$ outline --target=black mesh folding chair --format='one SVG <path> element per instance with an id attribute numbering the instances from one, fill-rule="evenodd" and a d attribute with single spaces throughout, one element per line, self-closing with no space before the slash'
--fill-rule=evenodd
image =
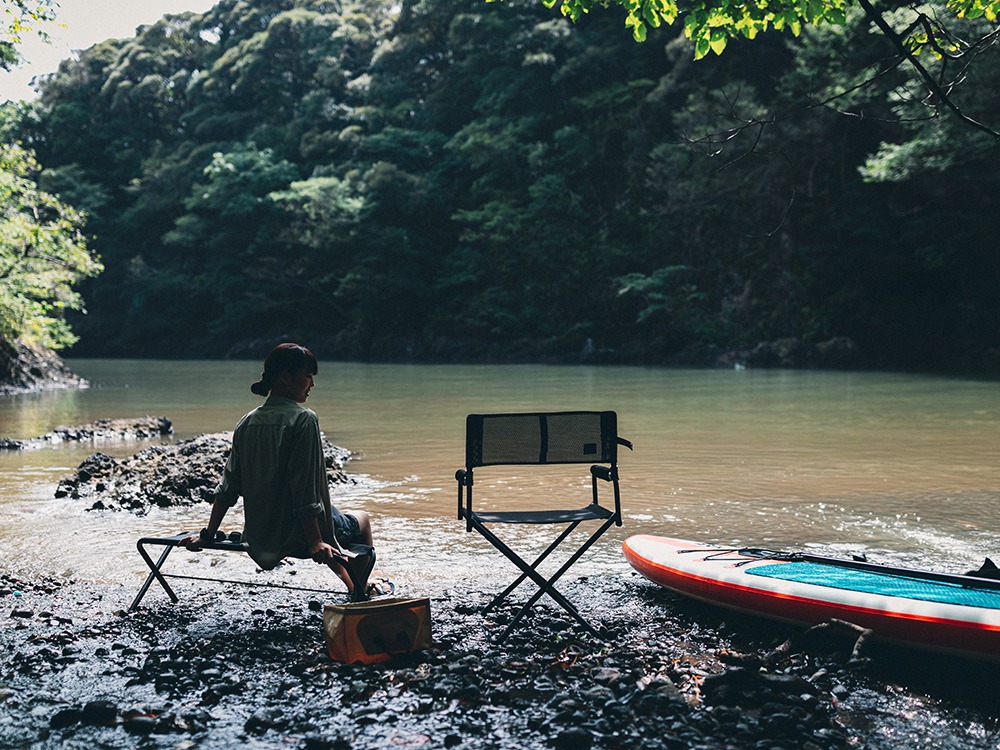
<path id="1" fill-rule="evenodd" d="M 633 446 L 617 435 L 617 414 L 613 411 L 576 411 L 571 412 L 498 414 L 470 414 L 466 421 L 466 468 L 455 473 L 458 484 L 458 518 L 466 520 L 466 531 L 477 531 L 521 570 L 521 575 L 486 606 L 484 613 L 498 605 L 528 578 L 539 587 L 516 614 L 497 641 L 503 642 L 532 606 L 546 593 L 588 631 L 598 637 L 599 633 L 553 585 L 612 525 L 622 526 L 617 454 L 618 445 Z M 583 464 L 590 463 L 592 494 L 590 503 L 582 508 L 565 510 L 527 510 L 488 512 L 475 510 L 473 506 L 474 471 L 477 467 L 505 465 Z M 489 524 L 565 524 L 554 541 L 531 564 L 519 556 L 490 529 Z M 582 522 L 599 522 L 598 527 L 553 575 L 546 579 L 537 568 Z M 598 479 L 613 485 L 614 508 L 602 506 L 599 501 Z"/>

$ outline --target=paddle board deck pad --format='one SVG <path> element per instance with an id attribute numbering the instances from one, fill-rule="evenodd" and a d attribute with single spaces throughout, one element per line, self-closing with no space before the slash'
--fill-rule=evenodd
<path id="1" fill-rule="evenodd" d="M 707 603 L 791 623 L 812 625 L 838 618 L 872 630 L 874 637 L 915 647 L 1000 663 L 1000 581 L 953 574 L 946 574 L 796 553 L 778 552 L 755 548 L 726 548 L 692 541 L 638 534 L 624 541 L 624 553 L 630 564 L 646 578 L 673 591 Z"/>

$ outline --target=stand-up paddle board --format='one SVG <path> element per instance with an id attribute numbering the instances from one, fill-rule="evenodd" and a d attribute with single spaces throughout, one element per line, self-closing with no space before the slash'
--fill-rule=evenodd
<path id="1" fill-rule="evenodd" d="M 727 548 L 690 541 L 639 534 L 624 541 L 624 554 L 632 566 L 647 579 L 674 591 L 711 604 L 787 622 L 812 625 L 838 618 L 871 630 L 874 637 L 915 647 L 1000 663 L 1000 580 L 887 566 L 867 562 L 753 548 Z"/>

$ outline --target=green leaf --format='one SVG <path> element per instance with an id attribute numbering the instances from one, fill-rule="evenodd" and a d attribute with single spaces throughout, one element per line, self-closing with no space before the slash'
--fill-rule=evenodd
<path id="1" fill-rule="evenodd" d="M 695 60 L 702 59 L 710 51 L 711 45 L 710 40 L 707 34 L 700 34 L 696 40 L 695 55 Z"/>

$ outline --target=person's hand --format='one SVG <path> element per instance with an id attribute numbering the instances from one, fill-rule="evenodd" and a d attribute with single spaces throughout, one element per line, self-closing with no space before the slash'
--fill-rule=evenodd
<path id="1" fill-rule="evenodd" d="M 191 551 L 201 551 L 201 539 L 200 534 L 196 533 L 195 534 L 191 534 L 183 538 L 178 541 L 178 546 L 182 546 Z"/>
<path id="2" fill-rule="evenodd" d="M 341 549 L 320 541 L 313 545 L 309 550 L 311 558 L 318 563 L 328 564 L 333 557 L 339 557 L 347 559 L 356 556 L 355 554 Z"/>

